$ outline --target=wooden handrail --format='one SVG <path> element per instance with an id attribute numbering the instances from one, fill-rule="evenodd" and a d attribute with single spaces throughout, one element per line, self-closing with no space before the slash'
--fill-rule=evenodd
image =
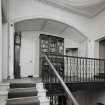
<path id="1" fill-rule="evenodd" d="M 86 59 L 89 60 L 87 59 L 92 60 L 96 60 L 105 61 L 105 59 L 92 58 L 86 57 L 73 56 L 63 55 L 51 54 L 49 55 L 52 56 L 65 57 L 76 58 L 80 59 L 78 58 L 82 59 Z"/>
<path id="2" fill-rule="evenodd" d="M 45 57 L 47 61 L 51 67 L 53 71 L 57 77 L 64 89 L 68 96 L 68 98 L 72 100 L 75 105 L 79 105 L 79 104 L 69 89 L 61 77 L 58 73 L 53 65 L 47 56 L 47 55 L 44 54 Z"/>

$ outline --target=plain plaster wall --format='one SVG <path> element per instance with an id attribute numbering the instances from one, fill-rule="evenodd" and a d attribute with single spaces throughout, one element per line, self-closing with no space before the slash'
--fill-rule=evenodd
<path id="1" fill-rule="evenodd" d="M 81 57 L 87 57 L 88 55 L 88 40 L 85 40 L 81 42 L 77 42 L 72 40 L 73 39 L 65 38 L 65 51 L 67 47 L 68 48 L 78 48 L 78 56 Z"/>
<path id="2" fill-rule="evenodd" d="M 88 57 L 88 42 L 87 44 L 88 40 L 85 40 L 79 43 L 80 46 L 79 49 L 79 56 L 82 57 Z"/>
<path id="3" fill-rule="evenodd" d="M 65 48 L 79 48 L 80 46 L 78 42 L 71 40 L 73 39 L 65 38 Z"/>
<path id="4" fill-rule="evenodd" d="M 33 76 L 38 77 L 39 75 L 39 33 L 35 31 L 23 31 L 22 34 L 22 36 L 24 35 L 24 37 L 23 37 L 21 37 L 26 39 L 22 39 L 24 42 L 21 43 L 25 44 L 27 45 L 24 46 L 29 46 L 27 44 L 33 44 L 32 45 L 32 47 L 29 47 L 33 49 L 29 49 L 32 50 L 32 53 L 29 51 L 30 54 L 33 54 L 29 56 L 32 56 L 33 60 L 32 58 L 33 68 L 31 66 L 30 70 L 31 68 L 34 70 L 30 71 L 25 71 L 28 69 L 22 69 L 25 70 L 20 72 L 24 75 L 28 75 L 25 73 L 28 73 L 33 72 Z M 25 54 L 29 54 L 24 52 L 27 52 L 22 50 L 24 50 L 24 47 L 23 49 L 21 45 L 20 54 L 20 58 L 21 56 L 20 61 L 20 66 L 22 67 L 23 64 L 29 63 L 31 62 L 25 61 L 26 59 L 24 61 Z M 31 40 L 33 40 L 33 42 L 30 42 L 30 39 L 30 38 L 29 37 L 30 36 L 34 38 L 32 39 Z M 25 37 L 25 36 L 26 35 L 30 35 L 27 37 Z M 28 39 L 26 38 L 29 38 L 29 39 Z M 24 53 L 24 57 L 23 55 Z M 31 60 L 30 58 L 29 60 Z"/>
<path id="5" fill-rule="evenodd" d="M 92 32 L 93 35 L 93 39 L 95 40 L 98 40 L 103 37 L 105 37 L 105 20 L 104 22 L 105 16 L 105 10 L 102 12 L 94 18 L 91 20 L 91 25 L 93 34 Z"/>

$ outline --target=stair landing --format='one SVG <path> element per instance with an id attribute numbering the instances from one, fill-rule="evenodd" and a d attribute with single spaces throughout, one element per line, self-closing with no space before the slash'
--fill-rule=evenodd
<path id="1" fill-rule="evenodd" d="M 42 82 L 42 79 L 38 77 L 38 78 L 31 77 L 33 78 L 29 77 L 31 78 L 25 78 L 15 79 L 11 79 L 3 82 L 16 83 L 35 83 Z"/>

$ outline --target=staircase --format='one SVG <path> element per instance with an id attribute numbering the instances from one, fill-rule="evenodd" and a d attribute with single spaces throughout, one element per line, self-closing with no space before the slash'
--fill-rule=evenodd
<path id="1" fill-rule="evenodd" d="M 30 82 L 25 81 L 27 82 L 20 82 L 22 81 L 18 82 L 10 83 L 10 88 L 9 90 L 7 104 L 5 105 L 49 105 L 49 101 L 47 97 L 46 96 L 46 91 L 43 87 L 43 83 L 40 82 L 36 83 L 32 81 Z"/>

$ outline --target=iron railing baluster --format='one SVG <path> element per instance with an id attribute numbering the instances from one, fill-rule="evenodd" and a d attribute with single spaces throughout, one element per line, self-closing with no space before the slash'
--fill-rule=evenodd
<path id="1" fill-rule="evenodd" d="M 76 65 L 77 67 L 76 68 L 77 72 L 76 76 L 77 74 L 77 82 L 78 80 L 78 57 L 77 60 L 77 64 Z"/>
<path id="2" fill-rule="evenodd" d="M 79 104 L 71 92 L 67 86 L 64 82 L 60 75 L 59 74 L 56 70 L 55 68 L 47 56 L 45 54 L 45 57 L 47 61 L 51 67 L 53 71 L 59 80 L 59 81 L 63 87 L 68 96 L 68 97 L 71 101 L 72 98 L 72 100 L 75 105 L 79 105 Z"/>
<path id="3" fill-rule="evenodd" d="M 69 56 L 63 55 L 55 55 L 49 54 L 51 55 L 48 55 L 49 60 L 50 59 L 57 71 L 66 83 L 67 82 L 72 82 L 70 81 L 74 82 L 79 81 L 77 82 L 81 81 L 79 82 L 97 81 L 98 79 L 103 81 L 104 79 L 105 81 L 105 60 L 101 59 L 90 58 L 82 57 Z M 49 83 L 51 82 L 56 83 L 58 82 L 58 78 L 52 73 L 54 72 L 51 72 L 51 68 L 48 63 L 46 63 L 45 59 L 43 59 L 41 64 L 44 63 L 43 66 L 45 63 L 45 67 L 44 70 L 42 66 L 43 71 L 42 69 L 41 72 L 42 70 L 42 77 L 43 81 Z M 61 62 L 60 60 L 61 58 Z M 64 65 L 63 63 L 64 61 Z"/>

